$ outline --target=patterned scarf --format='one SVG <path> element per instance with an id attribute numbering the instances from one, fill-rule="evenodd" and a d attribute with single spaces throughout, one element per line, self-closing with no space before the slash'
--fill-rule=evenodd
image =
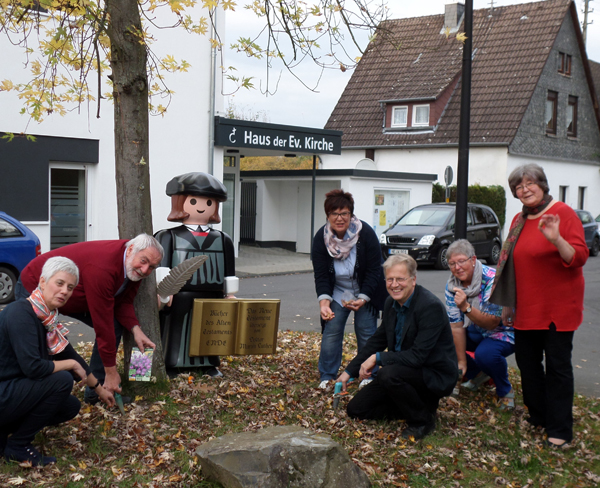
<path id="1" fill-rule="evenodd" d="M 532 207 L 523 206 L 522 211 L 514 221 L 509 230 L 509 234 L 504 243 L 501 251 L 493 286 L 489 302 L 499 305 L 516 308 L 516 280 L 514 268 L 513 256 L 512 252 L 529 215 L 534 215 L 543 211 L 553 200 L 552 196 L 547 193 L 545 193 L 539 205 Z"/>
<path id="2" fill-rule="evenodd" d="M 482 264 L 479 260 L 476 260 L 471 283 L 468 287 L 463 286 L 460 280 L 451 274 L 447 284 L 448 291 L 454 294 L 456 289 L 460 289 L 464 291 L 467 297 L 467 301 L 472 307 L 474 309 L 480 310 L 480 301 L 479 296 L 481 292 L 481 287 L 483 271 Z M 464 328 L 467 328 L 472 322 L 470 318 L 464 313 Z"/>
<path id="3" fill-rule="evenodd" d="M 358 240 L 360 232 L 362 228 L 362 223 L 356 216 L 352 216 L 347 232 L 349 236 L 348 239 L 339 239 L 331 228 L 329 221 L 326 223 L 324 231 L 324 239 L 329 255 L 335 259 L 343 260 L 348 257 L 352 249 L 356 244 Z"/>
<path id="4" fill-rule="evenodd" d="M 34 311 L 36 315 L 40 320 L 47 331 L 46 336 L 48 351 L 50 355 L 54 355 L 63 351 L 69 342 L 65 337 L 70 331 L 58 321 L 58 309 L 50 311 L 44 300 L 40 287 L 38 286 L 28 299 L 32 305 Z"/>

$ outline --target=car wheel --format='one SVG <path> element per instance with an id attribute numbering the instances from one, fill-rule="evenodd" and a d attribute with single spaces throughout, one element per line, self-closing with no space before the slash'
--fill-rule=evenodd
<path id="1" fill-rule="evenodd" d="M 596 256 L 599 254 L 600 250 L 600 240 L 597 235 L 593 240 L 592 245 L 590 251 L 590 255 L 592 256 Z"/>
<path id="2" fill-rule="evenodd" d="M 487 263 L 488 264 L 492 264 L 494 265 L 498 263 L 500 257 L 501 249 L 500 245 L 498 243 L 494 242 L 491 249 L 490 256 L 486 259 Z"/>
<path id="3" fill-rule="evenodd" d="M 4 304 L 10 302 L 14 300 L 14 290 L 16 283 L 16 278 L 13 272 L 6 268 L 0 266 L 0 304 Z"/>
<path id="4" fill-rule="evenodd" d="M 445 270 L 449 269 L 448 263 L 447 260 L 447 254 L 448 246 L 442 246 L 439 251 L 435 265 L 435 268 L 441 270 Z"/>

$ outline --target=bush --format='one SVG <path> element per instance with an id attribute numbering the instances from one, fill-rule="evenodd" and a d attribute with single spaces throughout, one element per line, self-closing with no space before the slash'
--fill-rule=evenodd
<path id="1" fill-rule="evenodd" d="M 503 228 L 506 218 L 506 194 L 504 188 L 499 185 L 484 186 L 476 185 L 472 185 L 468 187 L 468 202 L 473 203 L 477 203 L 486 205 L 492 208 L 496 214 Z M 434 182 L 432 190 L 432 203 L 445 202 L 445 186 Z M 450 186 L 450 202 L 456 202 L 456 186 Z"/>

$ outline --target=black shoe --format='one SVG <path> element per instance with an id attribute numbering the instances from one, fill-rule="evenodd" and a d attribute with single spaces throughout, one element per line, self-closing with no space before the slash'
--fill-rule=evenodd
<path id="1" fill-rule="evenodd" d="M 569 450 L 572 446 L 569 442 L 565 441 L 564 443 L 560 444 L 556 444 L 546 439 L 542 442 L 542 444 L 545 448 L 558 451 Z"/>
<path id="2" fill-rule="evenodd" d="M 208 368 L 203 371 L 203 375 L 205 375 L 209 376 L 213 378 L 219 378 L 224 376 L 222 372 L 216 367 L 213 366 Z"/>
<path id="3" fill-rule="evenodd" d="M 435 418 L 430 422 L 425 424 L 411 425 L 409 424 L 406 429 L 402 432 L 401 436 L 405 439 L 409 439 L 413 437 L 415 441 L 421 439 L 425 437 L 435 430 Z"/>
<path id="4" fill-rule="evenodd" d="M 51 463 L 56 463 L 56 458 L 51 456 L 42 456 L 33 445 L 30 444 L 26 446 L 11 447 L 7 446 L 4 451 L 5 457 L 7 461 L 30 462 L 34 466 L 45 466 Z"/>

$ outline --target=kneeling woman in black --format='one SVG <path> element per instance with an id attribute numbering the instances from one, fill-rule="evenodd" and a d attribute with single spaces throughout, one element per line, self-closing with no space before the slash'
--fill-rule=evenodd
<path id="1" fill-rule="evenodd" d="M 39 284 L 29 298 L 12 303 L 0 315 L 0 453 L 4 454 L 7 460 L 28 461 L 33 465 L 44 465 L 57 461 L 54 457 L 42 456 L 32 444 L 34 437 L 42 428 L 62 423 L 75 417 L 80 409 L 80 401 L 71 394 L 75 378 L 96 389 L 102 401 L 110 406 L 114 405 L 114 399 L 111 393 L 104 389 L 90 372 L 88 365 L 73 348 L 65 337 L 68 331 L 58 320 L 58 308 L 66 303 L 78 282 L 79 272 L 74 262 L 65 257 L 56 257 L 48 260 L 43 267 Z"/>

